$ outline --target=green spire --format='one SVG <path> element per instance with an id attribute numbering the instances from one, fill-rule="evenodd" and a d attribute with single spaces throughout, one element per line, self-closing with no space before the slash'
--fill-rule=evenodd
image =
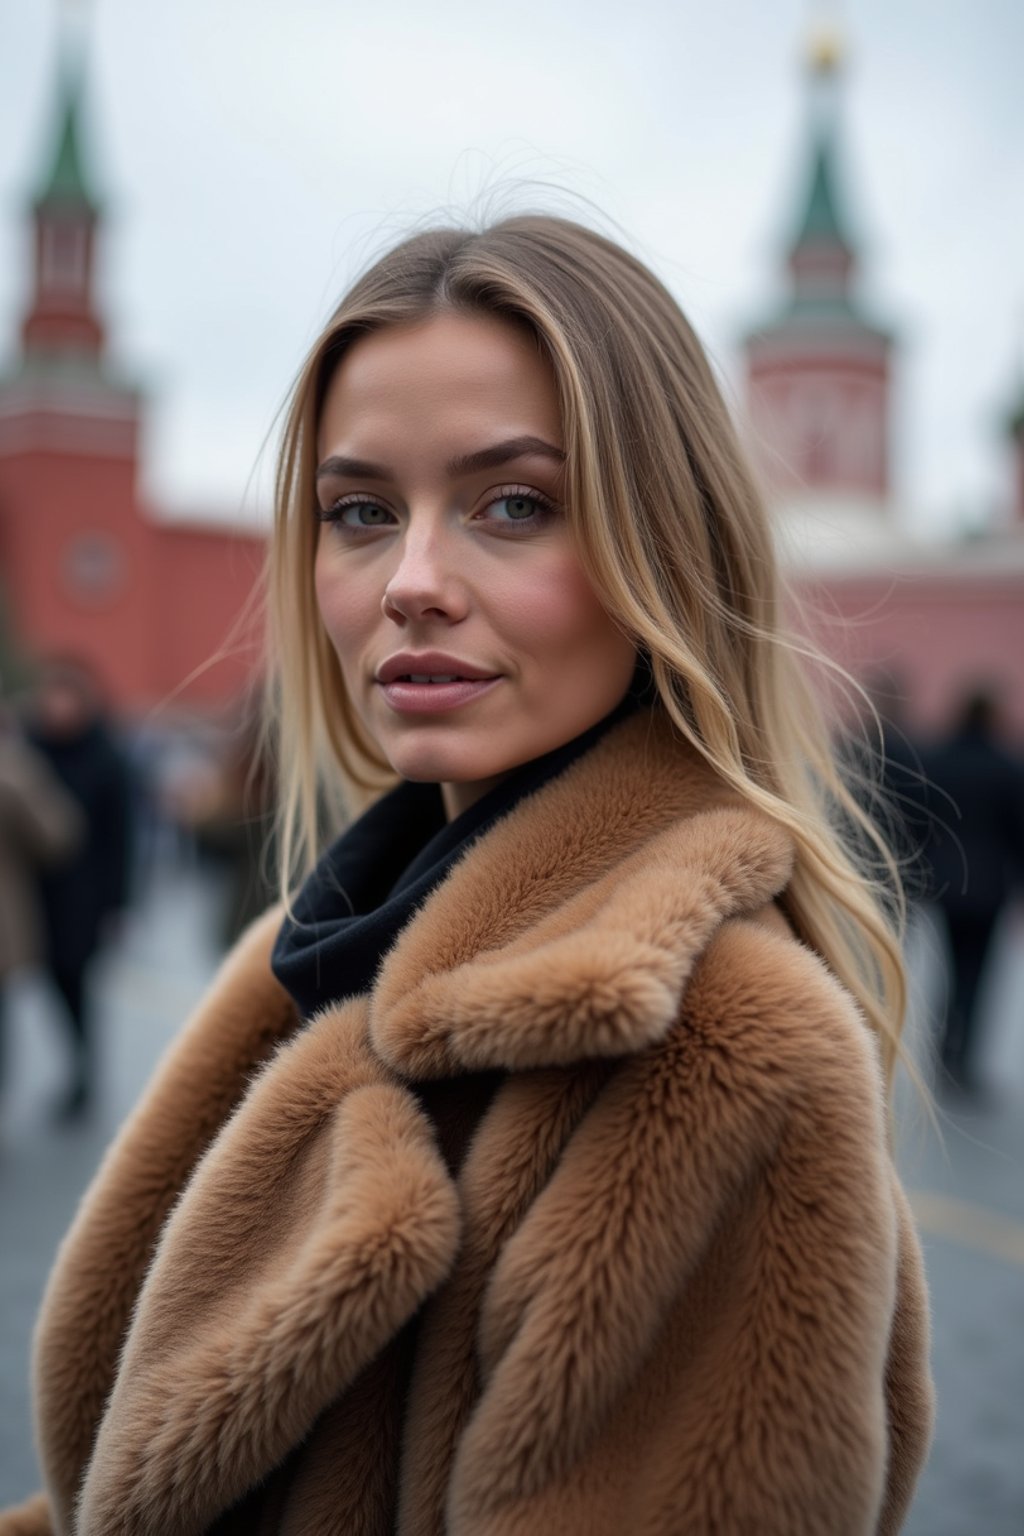
<path id="1" fill-rule="evenodd" d="M 806 204 L 793 244 L 794 249 L 810 243 L 828 242 L 850 251 L 854 248 L 844 229 L 836 193 L 835 152 L 833 136 L 827 128 L 818 128 L 813 148 L 810 186 Z"/>
<path id="2" fill-rule="evenodd" d="M 812 125 L 811 170 L 807 195 L 791 247 L 794 252 L 807 244 L 832 244 L 852 254 L 853 245 L 847 234 L 837 190 L 839 179 L 837 168 L 838 87 L 844 52 L 842 41 L 834 29 L 820 26 L 811 34 L 806 59 L 809 78 Z"/>
<path id="3" fill-rule="evenodd" d="M 55 205 L 72 206 L 98 212 L 98 200 L 90 189 L 81 147 L 82 71 L 78 61 L 66 58 L 59 73 L 56 152 L 41 189 L 33 200 L 36 208 Z"/>

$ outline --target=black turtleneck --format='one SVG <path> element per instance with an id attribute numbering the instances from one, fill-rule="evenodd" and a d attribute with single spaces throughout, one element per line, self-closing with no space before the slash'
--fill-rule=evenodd
<path id="1" fill-rule="evenodd" d="M 476 839 L 522 800 L 565 769 L 643 700 L 635 686 L 613 712 L 574 740 L 518 767 L 453 821 L 447 823 L 439 784 L 403 782 L 373 805 L 327 850 L 295 899 L 294 919 L 285 919 L 272 955 L 272 971 L 294 1000 L 304 1019 L 326 1004 L 370 989 L 382 958 L 410 917 Z"/>

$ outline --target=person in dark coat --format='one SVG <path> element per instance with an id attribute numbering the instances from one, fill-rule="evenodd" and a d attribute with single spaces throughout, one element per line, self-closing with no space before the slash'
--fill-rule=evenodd
<path id="1" fill-rule="evenodd" d="M 978 689 L 965 699 L 950 737 L 930 750 L 926 764 L 932 801 L 939 811 L 932 821 L 932 836 L 928 851 L 930 894 L 944 914 L 948 932 L 952 972 L 941 1039 L 941 1062 L 954 1086 L 969 1089 L 975 1086 L 978 998 L 998 921 L 1024 875 L 1024 765 L 998 742 L 998 707 L 991 693 Z"/>
<path id="2" fill-rule="evenodd" d="M 81 810 L 85 832 L 76 852 L 69 859 L 41 876 L 41 891 L 45 938 L 44 965 L 63 1001 L 72 1052 L 72 1074 L 68 1089 L 58 1108 L 58 1118 L 69 1119 L 81 1115 L 91 1104 L 95 1086 L 93 1029 L 89 1015 L 87 981 L 90 964 L 128 898 L 130 788 L 127 761 L 103 715 L 98 685 L 88 669 L 75 659 L 50 660 L 43 669 L 34 702 L 31 741 Z"/>

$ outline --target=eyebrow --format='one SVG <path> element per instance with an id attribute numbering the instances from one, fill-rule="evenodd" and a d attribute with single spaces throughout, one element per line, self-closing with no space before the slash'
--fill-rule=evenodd
<path id="1" fill-rule="evenodd" d="M 457 478 L 502 465 L 513 460 L 529 456 L 544 457 L 563 465 L 567 457 L 564 451 L 535 436 L 523 435 L 449 460 L 445 468 L 450 478 Z M 331 456 L 322 462 L 316 472 L 316 480 L 333 476 L 393 481 L 394 476 L 386 466 L 355 458 L 343 456 Z"/>

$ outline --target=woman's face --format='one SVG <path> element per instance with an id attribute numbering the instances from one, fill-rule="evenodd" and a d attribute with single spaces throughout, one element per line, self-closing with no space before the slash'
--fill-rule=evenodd
<path id="1" fill-rule="evenodd" d="M 441 782 L 449 816 L 456 814 L 515 767 L 570 740 L 605 716 L 624 697 L 633 673 L 636 649 L 607 616 L 585 574 L 562 509 L 564 461 L 560 415 L 552 373 L 530 335 L 494 317 L 445 312 L 420 323 L 377 331 L 351 345 L 329 384 L 319 427 L 317 490 L 321 518 L 314 575 L 319 608 L 355 708 L 391 765 L 404 779 Z"/>

